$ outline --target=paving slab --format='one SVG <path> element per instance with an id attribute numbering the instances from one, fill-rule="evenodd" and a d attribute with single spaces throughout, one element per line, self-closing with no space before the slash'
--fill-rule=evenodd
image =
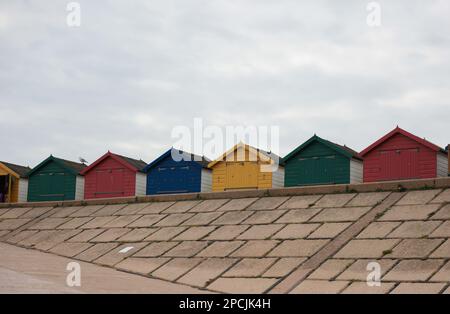
<path id="1" fill-rule="evenodd" d="M 321 210 L 317 208 L 309 208 L 307 209 L 294 209 L 289 211 L 276 221 L 278 223 L 301 223 L 306 222 L 309 220 Z"/>
<path id="2" fill-rule="evenodd" d="M 80 227 L 87 223 L 94 218 L 90 217 L 75 217 L 77 218 L 73 218 L 67 222 L 63 224 L 58 227 L 60 229 L 75 229 Z"/>
<path id="3" fill-rule="evenodd" d="M 108 229 L 96 237 L 90 240 L 90 241 L 95 242 L 110 242 L 114 241 L 131 231 L 131 229 L 127 228 L 115 228 L 113 229 Z"/>
<path id="4" fill-rule="evenodd" d="M 179 243 L 177 242 L 155 242 L 149 244 L 134 255 L 134 257 L 158 257 L 162 255 L 169 250 L 174 247 Z"/>
<path id="5" fill-rule="evenodd" d="M 390 292 L 392 293 L 390 294 L 435 294 L 439 293 L 444 289 L 445 285 L 446 284 L 440 283 L 402 283 Z"/>
<path id="6" fill-rule="evenodd" d="M 265 256 L 268 252 L 278 245 L 279 241 L 273 240 L 252 240 L 248 241 L 237 250 L 230 255 L 236 257 L 261 257 Z"/>
<path id="7" fill-rule="evenodd" d="M 262 276 L 265 277 L 282 277 L 287 275 L 292 271 L 295 269 L 302 263 L 307 259 L 305 258 L 292 258 L 288 257 L 286 258 L 281 258 L 268 269 Z"/>
<path id="8" fill-rule="evenodd" d="M 148 203 L 146 204 L 148 205 L 136 213 L 140 214 L 158 214 L 160 213 L 175 203 L 173 201 L 169 201 L 167 202 L 160 202 Z"/>
<path id="9" fill-rule="evenodd" d="M 430 257 L 435 258 L 439 257 L 450 258 L 450 240 L 447 239 L 444 243 L 437 248 L 430 256 Z"/>
<path id="10" fill-rule="evenodd" d="M 149 203 L 136 203 L 134 204 L 129 204 L 127 205 L 123 208 L 116 212 L 116 215 L 134 215 L 145 208 L 145 207 L 149 206 Z"/>
<path id="11" fill-rule="evenodd" d="M 276 262 L 277 258 L 244 258 L 221 276 L 226 277 L 258 277 L 262 275 L 266 270 Z"/>
<path id="12" fill-rule="evenodd" d="M 325 240 L 306 240 L 301 239 L 297 240 L 285 240 L 270 252 L 267 256 L 274 257 L 310 257 L 315 253 L 329 241 Z"/>
<path id="13" fill-rule="evenodd" d="M 449 220 L 450 218 L 450 204 L 447 204 L 438 210 L 431 218 L 432 219 L 436 219 Z"/>
<path id="14" fill-rule="evenodd" d="M 429 278 L 429 281 L 448 282 L 450 282 L 450 262 L 447 262 L 437 273 L 436 272 L 430 280 Z"/>
<path id="15" fill-rule="evenodd" d="M 55 213 L 51 215 L 51 217 L 60 218 L 66 218 L 70 216 L 72 214 L 76 212 L 82 208 L 82 206 L 69 206 L 65 207 L 60 207 Z"/>
<path id="16" fill-rule="evenodd" d="M 162 219 L 166 217 L 166 215 L 156 214 L 148 214 L 150 215 L 145 215 L 130 223 L 128 227 L 133 228 L 141 228 L 150 227 L 152 226 Z"/>
<path id="17" fill-rule="evenodd" d="M 152 272 L 151 276 L 158 278 L 164 279 L 165 280 L 174 281 L 185 274 L 204 260 L 200 258 L 173 258 L 168 262 L 163 265 L 156 270 Z"/>
<path id="18" fill-rule="evenodd" d="M 124 244 L 112 249 L 107 253 L 94 260 L 94 263 L 102 265 L 110 266 L 114 266 L 124 259 L 134 254 L 148 244 L 146 243 L 139 242 L 137 243 L 130 243 Z"/>
<path id="19" fill-rule="evenodd" d="M 69 257 L 73 257 L 78 254 L 92 246 L 92 244 L 84 243 L 80 243 L 72 242 L 74 243 L 65 242 L 57 245 L 51 249 L 50 250 L 51 253 L 53 253 L 64 256 Z"/>
<path id="20" fill-rule="evenodd" d="M 229 199 L 215 199 L 211 200 L 205 200 L 193 207 L 189 212 L 211 212 L 215 211 L 229 201 Z"/>
<path id="21" fill-rule="evenodd" d="M 433 203 L 446 203 L 444 202 L 450 203 L 450 189 L 446 189 L 438 195 L 430 202 Z"/>
<path id="22" fill-rule="evenodd" d="M 145 241 L 167 241 L 172 239 L 187 229 L 187 227 L 163 227 L 152 233 L 147 237 L 146 236 Z"/>
<path id="23" fill-rule="evenodd" d="M 383 238 L 385 237 L 402 223 L 400 222 L 384 222 L 376 221 L 369 224 L 357 237 L 357 238 L 364 239 L 368 239 Z"/>
<path id="24" fill-rule="evenodd" d="M 117 241 L 122 242 L 138 242 L 143 240 L 153 233 L 157 231 L 159 229 L 155 228 L 136 228 L 127 233 L 118 239 Z"/>
<path id="25" fill-rule="evenodd" d="M 322 225 L 318 224 L 288 224 L 283 228 L 271 237 L 273 238 L 271 239 L 294 239 L 305 238 L 320 226 Z"/>
<path id="26" fill-rule="evenodd" d="M 395 285 L 395 283 L 391 283 L 381 282 L 379 286 L 370 286 L 365 282 L 352 282 L 343 292 L 342 290 L 342 294 L 386 294 L 390 292 L 388 291 L 391 291 Z"/>
<path id="27" fill-rule="evenodd" d="M 409 260 L 402 260 L 396 265 L 384 276 L 382 278 L 383 281 L 425 281 L 433 275 L 443 264 L 443 260 L 439 260 L 435 259 L 431 260 L 424 260 L 413 259 Z"/>
<path id="28" fill-rule="evenodd" d="M 192 201 L 182 201 L 176 202 L 165 210 L 163 212 L 164 214 L 175 213 L 183 213 L 188 211 L 194 207 L 195 206 L 197 205 L 202 201 L 196 200 Z"/>
<path id="29" fill-rule="evenodd" d="M 400 226 L 386 236 L 389 238 L 421 238 L 427 236 L 433 232 L 442 222 L 440 221 L 406 221 L 408 222 L 403 222 Z"/>
<path id="30" fill-rule="evenodd" d="M 88 229 L 80 232 L 80 233 L 73 237 L 67 240 L 70 242 L 87 242 L 96 237 L 105 231 L 105 229 Z"/>
<path id="31" fill-rule="evenodd" d="M 284 203 L 279 206 L 279 209 L 305 209 L 313 206 L 323 195 L 303 195 L 301 196 L 294 196 L 292 197 Z"/>
<path id="32" fill-rule="evenodd" d="M 440 204 L 432 204 L 430 205 L 414 205 L 394 206 L 390 209 L 382 216 L 377 220 L 384 221 L 392 221 L 415 220 L 425 220 L 436 211 L 440 208 Z"/>
<path id="33" fill-rule="evenodd" d="M 250 205 L 247 209 L 252 210 L 272 210 L 277 208 L 289 199 L 289 197 L 264 197 L 259 199 L 255 202 Z"/>
<path id="34" fill-rule="evenodd" d="M 212 243 L 207 247 L 199 253 L 198 252 L 197 256 L 204 257 L 225 257 L 229 255 L 236 250 L 246 242 L 242 241 L 217 241 Z"/>
<path id="35" fill-rule="evenodd" d="M 22 218 L 37 218 L 43 215 L 53 209 L 53 207 L 33 207 L 31 210 L 27 211 L 19 217 Z"/>
<path id="36" fill-rule="evenodd" d="M 146 275 L 150 274 L 153 271 L 166 263 L 171 259 L 167 258 L 139 258 L 129 257 L 116 264 L 115 268 L 126 271 L 139 274 Z"/>
<path id="37" fill-rule="evenodd" d="M 285 226 L 284 224 L 270 224 L 266 225 L 254 225 L 237 237 L 237 239 L 241 240 L 250 240 L 267 239 L 277 232 Z"/>
<path id="38" fill-rule="evenodd" d="M 129 215 L 125 216 L 118 216 L 101 227 L 108 228 L 120 228 L 125 227 L 127 226 L 141 217 L 141 215 Z"/>
<path id="39" fill-rule="evenodd" d="M 434 190 L 414 191 L 412 191 L 407 193 L 397 204 L 398 205 L 413 205 L 426 204 L 435 198 L 442 190 L 438 189 Z"/>
<path id="40" fill-rule="evenodd" d="M 0 219 L 11 219 L 18 218 L 24 214 L 32 209 L 31 207 L 22 207 L 17 208 L 13 208 L 9 209 L 0 216 Z"/>
<path id="41" fill-rule="evenodd" d="M 305 280 L 292 290 L 290 293 L 295 294 L 336 294 L 340 292 L 346 288 L 350 283 L 346 281 L 337 281 L 315 280 Z"/>
<path id="42" fill-rule="evenodd" d="M 182 225 L 189 226 L 200 226 L 207 225 L 211 222 L 216 219 L 224 213 L 222 212 L 203 212 L 195 214 L 192 218 L 191 218 L 184 222 L 183 223 Z"/>
<path id="43" fill-rule="evenodd" d="M 239 224 L 251 215 L 254 213 L 251 211 L 233 211 L 231 212 L 227 212 L 222 215 L 211 223 L 211 224 L 216 225 L 228 225 Z"/>
<path id="44" fill-rule="evenodd" d="M 103 205 L 88 205 L 90 206 L 86 206 L 82 207 L 77 211 L 70 215 L 70 217 L 86 217 L 91 215 L 105 206 Z"/>
<path id="45" fill-rule="evenodd" d="M 273 285 L 276 281 L 276 279 L 266 278 L 219 278 L 209 285 L 208 289 L 215 291 L 226 293 L 257 294 L 263 293 Z"/>
<path id="46" fill-rule="evenodd" d="M 112 250 L 118 246 L 118 244 L 114 243 L 99 243 L 94 245 L 86 250 L 75 256 L 76 259 L 79 259 L 87 262 L 91 262 Z"/>
<path id="47" fill-rule="evenodd" d="M 0 230 L 14 230 L 22 226 L 31 221 L 31 219 L 28 219 L 18 218 L 16 219 L 7 219 L 0 221 Z"/>
<path id="48" fill-rule="evenodd" d="M 266 211 L 257 211 L 243 222 L 245 224 L 267 224 L 272 223 L 286 212 L 286 210 L 268 210 L 270 211 L 264 210 Z"/>
<path id="49" fill-rule="evenodd" d="M 318 214 L 311 219 L 312 222 L 327 222 L 350 221 L 355 221 L 369 211 L 372 207 L 349 207 L 345 208 L 325 208 Z"/>
<path id="50" fill-rule="evenodd" d="M 173 239 L 176 241 L 197 240 L 198 240 L 202 239 L 214 230 L 217 228 L 214 226 L 195 226 L 189 228 L 185 231 L 178 235 Z"/>
<path id="51" fill-rule="evenodd" d="M 335 254 L 335 257 L 340 258 L 379 258 L 383 256 L 392 249 L 392 248 L 401 241 L 398 239 L 386 239 L 384 240 L 352 240 L 345 245 L 340 251 Z"/>
<path id="52" fill-rule="evenodd" d="M 206 241 L 182 241 L 176 246 L 164 254 L 164 256 L 175 257 L 191 257 L 195 255 L 201 251 L 206 247 L 208 246 L 208 242 Z"/>
<path id="53" fill-rule="evenodd" d="M 329 259 L 317 268 L 312 274 L 308 276 L 308 279 L 313 279 L 330 280 L 334 278 L 344 271 L 346 268 L 354 262 L 354 260 L 348 259 Z"/>
<path id="54" fill-rule="evenodd" d="M 396 246 L 392 249 L 392 253 L 386 254 L 387 258 L 393 257 L 400 258 L 425 258 L 441 244 L 444 241 L 440 239 L 404 239 Z"/>
<path id="55" fill-rule="evenodd" d="M 47 251 L 58 244 L 61 243 L 78 234 L 82 231 L 80 230 L 59 230 L 52 234 L 44 240 L 39 242 L 35 244 L 34 248 L 40 250 Z"/>
<path id="56" fill-rule="evenodd" d="M 238 211 L 246 209 L 249 206 L 254 202 L 258 200 L 258 198 L 243 198 L 239 199 L 233 199 L 226 203 L 218 209 L 216 210 L 221 211 Z"/>
<path id="57" fill-rule="evenodd" d="M 30 229 L 50 230 L 54 229 L 60 225 L 64 224 L 66 222 L 71 219 L 63 218 L 59 218 L 49 217 L 41 220 L 29 227 L 27 228 Z"/>
<path id="58" fill-rule="evenodd" d="M 107 205 L 103 207 L 97 211 L 91 214 L 91 216 L 96 216 L 94 217 L 101 216 L 108 216 L 113 215 L 117 212 L 122 209 L 127 205 L 125 204 L 115 204 L 113 205 Z"/>
<path id="59" fill-rule="evenodd" d="M 368 207 L 366 206 L 372 207 L 377 205 L 381 203 L 390 193 L 391 192 L 372 192 L 368 193 L 360 193 L 349 202 L 346 206 L 363 207 Z"/>
<path id="60" fill-rule="evenodd" d="M 204 287 L 227 270 L 229 268 L 237 261 L 236 259 L 226 258 L 212 258 L 204 261 L 177 280 L 177 282 L 199 287 Z"/>
<path id="61" fill-rule="evenodd" d="M 181 224 L 183 222 L 195 215 L 192 213 L 180 213 L 178 214 L 172 214 L 168 215 L 164 218 L 153 225 L 156 226 L 161 227 L 168 226 L 177 226 Z"/>
<path id="62" fill-rule="evenodd" d="M 249 225 L 224 225 L 226 226 L 221 226 L 206 237 L 205 240 L 230 240 L 234 239 L 250 227 Z"/>
<path id="63" fill-rule="evenodd" d="M 312 233 L 307 237 L 310 239 L 329 239 L 334 238 L 339 234 L 349 227 L 352 223 L 324 223 Z"/>
<path id="64" fill-rule="evenodd" d="M 315 203 L 314 207 L 323 208 L 329 208 L 342 207 L 344 206 L 356 196 L 356 194 L 350 193 L 345 193 L 343 194 L 329 194 L 325 195 L 319 200 Z"/>
<path id="65" fill-rule="evenodd" d="M 382 276 L 385 274 L 396 264 L 397 260 L 391 259 L 361 259 L 357 260 L 340 274 L 337 278 L 339 280 L 362 281 L 366 282 L 368 276 L 373 270 L 370 264 L 375 262 L 379 264 L 380 270 L 380 275 Z"/>

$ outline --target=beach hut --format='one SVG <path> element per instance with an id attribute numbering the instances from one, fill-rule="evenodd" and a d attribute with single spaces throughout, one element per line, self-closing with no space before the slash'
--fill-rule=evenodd
<path id="1" fill-rule="evenodd" d="M 70 161 L 50 156 L 35 167 L 28 173 L 29 184 L 28 189 L 28 202 L 45 201 L 83 200 L 84 196 L 84 178 L 80 173 L 87 166 L 84 164 Z"/>
<path id="2" fill-rule="evenodd" d="M 364 161 L 364 182 L 370 182 L 396 180 L 443 177 L 448 175 L 448 159 L 445 150 L 438 146 L 424 139 L 410 133 L 398 127 L 396 128 L 369 146 L 360 153 Z"/>
<path id="3" fill-rule="evenodd" d="M 81 175 L 84 175 L 85 182 L 84 187 L 84 195 L 85 199 L 107 198 L 120 197 L 128 197 L 141 195 L 145 195 L 146 191 L 146 175 L 143 171 L 146 165 L 145 161 L 138 160 L 112 153 L 108 152 L 98 159 L 92 164 L 81 171 Z"/>
<path id="4" fill-rule="evenodd" d="M 10 163 L 1 161 L 0 164 L 0 203 L 6 203 L 27 202 L 28 183 L 28 179 L 26 177 L 27 173 L 31 170 L 31 168 Z"/>
<path id="5" fill-rule="evenodd" d="M 211 191 L 211 172 L 207 167 L 209 161 L 207 158 L 199 156 L 176 149 L 171 148 L 152 162 L 146 166 L 144 170 L 147 174 L 147 195 L 162 194 L 190 193 L 199 192 L 207 192 Z"/>
<path id="6" fill-rule="evenodd" d="M 207 166 L 212 170 L 212 191 L 219 191 L 243 189 L 261 189 L 282 187 L 284 183 L 284 170 L 281 158 L 272 153 L 255 148 L 243 143 L 239 143 L 232 148 Z"/>
<path id="7" fill-rule="evenodd" d="M 363 175 L 363 163 L 357 152 L 345 146 L 340 145 L 321 138 L 315 135 L 309 139 L 283 158 L 285 169 L 285 187 L 313 185 L 336 184 L 362 183 Z"/>

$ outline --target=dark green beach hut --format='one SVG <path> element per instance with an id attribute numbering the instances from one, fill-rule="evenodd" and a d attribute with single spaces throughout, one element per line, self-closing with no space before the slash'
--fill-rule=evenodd
<path id="1" fill-rule="evenodd" d="M 340 145 L 321 138 L 315 135 L 290 153 L 283 159 L 285 164 L 285 187 L 313 185 L 336 184 L 362 183 L 363 171 L 363 163 L 357 152 L 345 146 Z"/>
<path id="2" fill-rule="evenodd" d="M 50 156 L 30 171 L 27 175 L 29 179 L 28 194 L 28 202 L 47 201 L 82 200 L 84 197 L 84 177 L 79 174 L 87 165 Z"/>

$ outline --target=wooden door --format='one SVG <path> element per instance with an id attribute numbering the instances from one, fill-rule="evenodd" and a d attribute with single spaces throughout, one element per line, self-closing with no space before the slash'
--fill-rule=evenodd
<path id="1" fill-rule="evenodd" d="M 258 186 L 258 178 L 259 166 L 257 162 L 231 162 L 226 164 L 226 185 L 225 189 L 256 189 Z"/>

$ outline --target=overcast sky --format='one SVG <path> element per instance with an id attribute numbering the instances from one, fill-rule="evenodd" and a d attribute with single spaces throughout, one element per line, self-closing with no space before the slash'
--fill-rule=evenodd
<path id="1" fill-rule="evenodd" d="M 17 0 L 0 0 L 0 160 L 34 166 L 49 155 L 75 160 L 80 156 L 91 162 L 109 150 L 149 162 L 172 146 L 171 130 L 178 125 L 193 127 L 194 117 L 204 118 L 204 125 L 280 126 L 280 154 L 285 155 L 314 134 L 350 147 L 359 151 L 398 125 L 441 146 L 450 143 L 450 0 L 399 0 L 379 1 L 382 11 L 380 27 L 369 27 L 366 22 L 368 1 L 360 0 L 335 1 L 251 0 L 78 1 L 81 6 L 81 27 L 68 27 L 66 6 L 69 1 Z"/>

